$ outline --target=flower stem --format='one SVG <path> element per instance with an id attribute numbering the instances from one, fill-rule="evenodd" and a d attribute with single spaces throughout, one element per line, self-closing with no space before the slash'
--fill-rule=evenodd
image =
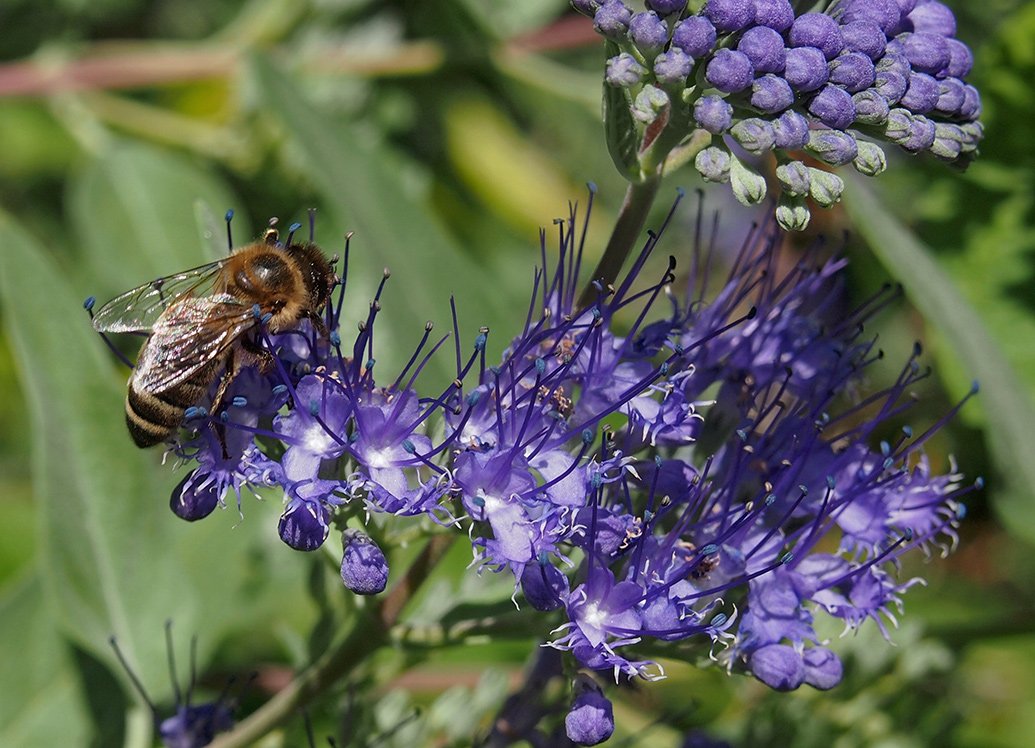
<path id="1" fill-rule="evenodd" d="M 661 180 L 661 174 L 657 173 L 648 177 L 641 182 L 630 182 L 614 229 L 602 256 L 591 276 L 579 299 L 578 309 L 584 308 L 595 302 L 598 291 L 593 286 L 593 281 L 599 281 L 605 286 L 614 282 L 635 243 L 640 240 L 647 216 L 657 194 Z"/>
<path id="2" fill-rule="evenodd" d="M 233 731 L 218 737 L 210 744 L 210 748 L 235 748 L 251 745 L 276 727 L 332 684 L 351 671 L 388 639 L 390 630 L 398 621 L 402 611 L 453 543 L 455 537 L 452 533 L 436 535 L 430 538 L 424 548 L 403 577 L 386 596 L 378 601 L 370 615 L 366 615 L 342 638 L 328 649 L 324 654 L 254 713 L 237 725 Z"/>

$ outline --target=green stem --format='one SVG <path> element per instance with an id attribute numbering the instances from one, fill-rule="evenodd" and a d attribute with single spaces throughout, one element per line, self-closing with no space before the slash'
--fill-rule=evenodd
<path id="1" fill-rule="evenodd" d="M 582 309 L 592 304 L 596 299 L 598 292 L 593 285 L 593 281 L 600 281 L 605 287 L 615 281 L 626 259 L 634 246 L 641 238 L 646 219 L 652 206 L 660 185 L 661 177 L 659 172 L 640 182 L 630 182 L 615 227 L 602 256 L 591 276 L 579 299 L 577 308 Z"/>
<path id="2" fill-rule="evenodd" d="M 350 672 L 388 639 L 390 630 L 397 623 L 404 608 L 454 541 L 454 534 L 441 534 L 432 537 L 399 582 L 392 588 L 391 592 L 377 602 L 371 614 L 365 616 L 342 638 L 334 644 L 315 662 L 255 712 L 236 726 L 234 730 L 219 737 L 209 744 L 211 748 L 236 748 L 251 745 L 272 730 L 331 685 Z"/>

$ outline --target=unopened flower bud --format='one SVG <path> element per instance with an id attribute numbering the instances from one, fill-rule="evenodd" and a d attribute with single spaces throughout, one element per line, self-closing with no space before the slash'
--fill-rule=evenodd
<path id="1" fill-rule="evenodd" d="M 783 76 L 796 91 L 804 93 L 818 89 L 826 83 L 828 78 L 828 72 L 826 60 L 823 54 L 819 49 L 812 47 L 802 47 L 786 50 L 786 62 Z"/>
<path id="2" fill-rule="evenodd" d="M 788 109 L 794 102 L 794 93 L 789 84 L 785 79 L 772 74 L 766 74 L 754 80 L 752 85 L 751 106 L 766 114 L 774 114 Z"/>
<path id="3" fill-rule="evenodd" d="M 930 0 L 930 2 L 918 3 L 914 9 L 908 14 L 908 19 L 916 32 L 927 32 L 946 37 L 955 37 L 957 29 L 955 18 L 951 10 L 942 3 L 935 0 Z"/>
<path id="4" fill-rule="evenodd" d="M 569 588 L 567 577 L 550 563 L 539 563 L 533 562 L 525 565 L 521 578 L 521 587 L 526 599 L 533 608 L 540 611 L 548 611 L 557 609 L 565 602 Z"/>
<path id="5" fill-rule="evenodd" d="M 296 550 L 305 551 L 315 551 L 323 544 L 329 533 L 328 512 L 322 502 L 293 498 L 282 514 L 278 526 L 278 531 L 282 541 Z"/>
<path id="6" fill-rule="evenodd" d="M 889 110 L 888 101 L 875 89 L 870 88 L 854 94 L 852 98 L 856 113 L 856 121 L 863 124 L 876 125 L 882 125 L 887 121 Z"/>
<path id="7" fill-rule="evenodd" d="M 807 149 L 824 162 L 834 165 L 843 165 L 852 161 L 858 153 L 858 148 L 855 138 L 849 133 L 833 129 L 829 130 L 814 130 L 810 132 Z"/>
<path id="8" fill-rule="evenodd" d="M 755 205 L 763 201 L 766 195 L 766 183 L 764 178 L 759 174 L 739 160 L 736 156 L 731 154 L 730 173 L 730 185 L 737 200 L 744 205 Z"/>
<path id="9" fill-rule="evenodd" d="M 686 0 L 646 0 L 646 6 L 658 14 L 663 17 L 681 12 L 686 7 Z"/>
<path id="10" fill-rule="evenodd" d="M 804 231 L 810 222 L 811 214 L 803 198 L 798 198 L 782 195 L 775 211 L 776 220 L 785 231 Z"/>
<path id="11" fill-rule="evenodd" d="M 642 89 L 633 102 L 632 114 L 638 121 L 648 124 L 657 119 L 658 115 L 668 107 L 670 102 L 668 95 L 662 90 L 652 85 L 647 85 Z"/>
<path id="12" fill-rule="evenodd" d="M 630 20 L 628 35 L 630 40 L 647 56 L 652 56 L 663 49 L 669 40 L 667 25 L 659 18 L 657 13 L 650 11 L 634 14 Z"/>
<path id="13" fill-rule="evenodd" d="M 755 14 L 755 25 L 771 28 L 778 32 L 784 32 L 790 27 L 794 19 L 794 11 L 789 0 L 754 0 Z"/>
<path id="14" fill-rule="evenodd" d="M 679 48 L 675 47 L 658 55 L 654 63 L 654 75 L 658 82 L 666 86 L 684 86 L 687 78 L 693 68 L 694 60 Z"/>
<path id="15" fill-rule="evenodd" d="M 844 189 L 844 182 L 838 175 L 819 169 L 809 167 L 810 177 L 810 197 L 821 207 L 827 208 L 839 201 Z"/>
<path id="16" fill-rule="evenodd" d="M 704 179 L 709 182 L 724 183 L 729 181 L 731 162 L 730 154 L 725 150 L 716 146 L 710 146 L 699 152 L 695 158 L 694 166 Z"/>
<path id="17" fill-rule="evenodd" d="M 588 678 L 581 678 L 576 687 L 578 692 L 565 719 L 565 731 L 568 739 L 578 745 L 587 746 L 597 745 L 609 739 L 614 731 L 614 720 L 612 704 Z"/>
<path id="18" fill-rule="evenodd" d="M 858 154 L 853 161 L 853 166 L 861 173 L 866 176 L 876 176 L 885 171 L 887 166 L 885 153 L 881 147 L 874 143 L 867 141 L 857 140 Z"/>
<path id="19" fill-rule="evenodd" d="M 808 142 L 810 130 L 808 120 L 798 112 L 792 110 L 785 112 L 772 122 L 776 147 L 785 150 L 797 150 L 805 147 Z"/>
<path id="20" fill-rule="evenodd" d="M 856 113 L 854 104 L 851 95 L 842 88 L 828 83 L 813 97 L 808 106 L 808 111 L 829 127 L 841 130 L 848 128 L 854 122 Z"/>
<path id="21" fill-rule="evenodd" d="M 756 73 L 778 73 L 784 70 L 786 58 L 786 52 L 782 36 L 773 29 L 763 26 L 755 26 L 745 31 L 737 44 L 737 49 L 748 57 Z"/>
<path id="22" fill-rule="evenodd" d="M 804 13 L 795 19 L 788 33 L 789 47 L 813 47 L 819 49 L 827 60 L 831 60 L 841 52 L 844 46 L 844 42 L 838 25 L 831 17 L 823 13 Z"/>
<path id="23" fill-rule="evenodd" d="M 729 128 L 732 122 L 733 111 L 732 107 L 724 98 L 714 95 L 702 96 L 695 102 L 693 113 L 694 118 L 698 126 L 714 134 L 720 134 Z"/>
<path id="24" fill-rule="evenodd" d="M 341 567 L 341 577 L 346 588 L 358 594 L 365 595 L 378 594 L 385 589 L 389 573 L 387 561 L 381 549 L 369 536 L 358 530 L 346 530 L 342 536 L 344 549 Z"/>
<path id="25" fill-rule="evenodd" d="M 912 115 L 908 110 L 901 108 L 890 109 L 885 126 L 884 133 L 888 140 L 897 143 L 908 136 L 910 124 L 912 120 Z"/>
<path id="26" fill-rule="evenodd" d="M 776 167 L 776 176 L 784 193 L 793 197 L 805 196 L 809 193 L 810 181 L 810 175 L 808 167 L 800 161 L 793 161 Z"/>
<path id="27" fill-rule="evenodd" d="M 747 151 L 755 155 L 760 155 L 772 149 L 775 137 L 771 124 L 767 121 L 760 118 L 749 118 L 738 121 L 731 129 L 730 133 L 737 143 Z"/>
<path id="28" fill-rule="evenodd" d="M 884 33 L 878 25 L 871 21 L 864 20 L 850 22 L 841 26 L 841 31 L 846 50 L 857 52 L 864 54 L 872 60 L 877 60 L 884 53 L 887 39 Z"/>
<path id="29" fill-rule="evenodd" d="M 928 149 L 933 145 L 935 138 L 935 122 L 925 117 L 917 115 L 912 118 L 908 129 L 907 136 L 895 142 L 904 149 L 914 154 Z"/>
<path id="30" fill-rule="evenodd" d="M 632 16 L 631 10 L 620 0 L 606 0 L 597 10 L 594 16 L 594 27 L 596 31 L 605 37 L 614 41 L 622 41 L 626 39 L 627 33 Z"/>
<path id="31" fill-rule="evenodd" d="M 680 48 L 687 54 L 695 58 L 702 58 L 710 53 L 717 39 L 717 35 L 715 27 L 706 17 L 698 15 L 685 18 L 675 27 L 672 37 L 672 46 Z"/>
<path id="32" fill-rule="evenodd" d="M 949 123 L 935 123 L 935 139 L 929 150 L 937 158 L 947 161 L 955 161 L 961 154 L 965 138 L 964 133 L 960 126 Z"/>
<path id="33" fill-rule="evenodd" d="M 608 84 L 617 87 L 629 87 L 639 84 L 648 71 L 630 54 L 624 52 L 607 60 L 605 79 Z"/>
<path id="34" fill-rule="evenodd" d="M 220 488 L 216 481 L 210 479 L 206 480 L 207 476 L 196 469 L 183 478 L 171 494 L 170 507 L 174 514 L 182 519 L 192 522 L 202 519 L 210 514 L 218 504 L 221 498 Z"/>
<path id="35" fill-rule="evenodd" d="M 736 92 L 744 89 L 751 85 L 754 78 L 754 71 L 750 61 L 747 56 L 740 52 L 728 49 L 719 49 L 708 63 L 705 73 L 705 77 L 710 84 L 719 90 L 728 93 Z"/>
<path id="36" fill-rule="evenodd" d="M 845 52 L 829 63 L 829 81 L 840 86 L 850 93 L 856 93 L 869 87 L 875 82 L 875 68 L 871 59 L 864 54 L 856 52 Z"/>
<path id="37" fill-rule="evenodd" d="M 752 0 L 708 0 L 702 12 L 714 25 L 716 29 L 722 32 L 733 32 L 741 29 L 753 22 L 755 13 Z"/>
<path id="38" fill-rule="evenodd" d="M 940 93 L 940 87 L 938 81 L 931 76 L 923 73 L 912 73 L 909 77 L 908 87 L 899 104 L 915 114 L 924 114 L 934 109 L 937 105 Z"/>
<path id="39" fill-rule="evenodd" d="M 897 38 L 902 46 L 902 53 L 907 57 L 913 70 L 918 72 L 936 75 L 950 63 L 950 50 L 945 38 L 938 35 L 924 32 L 910 33 L 906 32 Z"/>

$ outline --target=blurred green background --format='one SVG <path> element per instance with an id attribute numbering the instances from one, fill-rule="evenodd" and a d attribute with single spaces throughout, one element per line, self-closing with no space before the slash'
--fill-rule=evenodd
<path id="1" fill-rule="evenodd" d="M 121 404 L 125 375 L 92 332 L 80 301 L 90 293 L 101 299 L 224 252 L 223 212 L 232 207 L 237 242 L 259 235 L 269 216 L 304 222 L 306 208 L 317 207 L 317 240 L 330 252 L 340 251 L 345 231 L 355 231 L 346 319 L 360 319 L 384 267 L 392 268 L 380 335 L 382 372 L 406 361 L 428 318 L 447 329 L 450 294 L 456 297 L 465 338 L 488 324 L 496 353 L 522 320 L 541 227 L 585 197 L 585 181 L 600 187 L 588 252 L 599 252 L 625 188 L 606 155 L 599 115 L 601 43 L 563 0 L 453 0 L 374 2 L 367 0 L 5 0 L 0 9 L 0 656 L 0 746 L 151 745 L 150 723 L 127 691 L 106 642 L 115 633 L 154 698 L 169 704 L 162 623 L 171 617 L 182 668 L 191 634 L 198 634 L 202 684 L 218 692 L 229 674 L 260 673 L 243 697 L 246 713 L 325 643 L 327 609 L 348 613 L 322 567 L 282 546 L 273 529 L 279 502 L 245 499 L 245 520 L 232 508 L 195 527 L 172 518 L 166 499 L 180 474 L 125 438 Z M 879 330 L 890 362 L 901 360 L 918 337 L 934 370 L 913 423 L 932 423 L 979 378 L 983 392 L 930 445 L 932 461 L 987 478 L 987 490 L 970 497 L 957 553 L 905 569 L 929 580 L 909 593 L 895 648 L 883 646 L 873 626 L 837 642 L 848 663 L 846 684 L 831 693 L 770 694 L 757 683 L 710 670 L 672 664 L 669 680 L 627 691 L 617 703 L 616 745 L 678 746 L 691 729 L 749 745 L 856 746 L 1024 746 L 1035 732 L 1035 409 L 1035 156 L 1031 123 L 1035 121 L 1035 5 L 1017 0 L 949 1 L 977 60 L 970 80 L 983 92 L 987 133 L 978 161 L 964 175 L 928 161 L 894 153 L 888 173 L 873 181 L 852 180 L 842 207 L 815 215 L 809 235 L 849 233 L 851 293 L 860 299 L 889 279 L 904 283 L 907 299 L 882 315 Z M 489 722 L 542 633 L 518 626 L 489 640 L 472 636 L 435 647 L 400 644 L 377 659 L 313 716 L 319 732 L 351 736 L 351 745 L 463 745 Z M 509 585 L 463 573 L 469 551 L 454 548 L 446 579 L 436 581 L 410 621 L 438 623 L 435 597 L 494 611 L 509 606 Z M 725 188 L 708 187 L 707 206 L 722 212 L 724 240 L 737 242 L 755 215 L 731 203 Z M 262 745 L 306 745 L 300 717 Z M 694 209 L 686 209 L 665 253 L 686 245 Z M 694 172 L 670 175 L 662 194 L 699 186 Z"/>

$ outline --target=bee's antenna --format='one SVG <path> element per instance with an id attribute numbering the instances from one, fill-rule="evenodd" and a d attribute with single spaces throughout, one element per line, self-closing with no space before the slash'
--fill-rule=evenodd
<path id="1" fill-rule="evenodd" d="M 316 208 L 310 208 L 307 210 L 309 227 L 309 242 L 313 243 L 315 239 L 315 224 Z"/>
<path id="2" fill-rule="evenodd" d="M 227 237 L 228 247 L 228 251 L 232 251 L 233 245 L 231 226 L 231 222 L 235 212 L 231 209 L 228 209 L 225 215 Z"/>

